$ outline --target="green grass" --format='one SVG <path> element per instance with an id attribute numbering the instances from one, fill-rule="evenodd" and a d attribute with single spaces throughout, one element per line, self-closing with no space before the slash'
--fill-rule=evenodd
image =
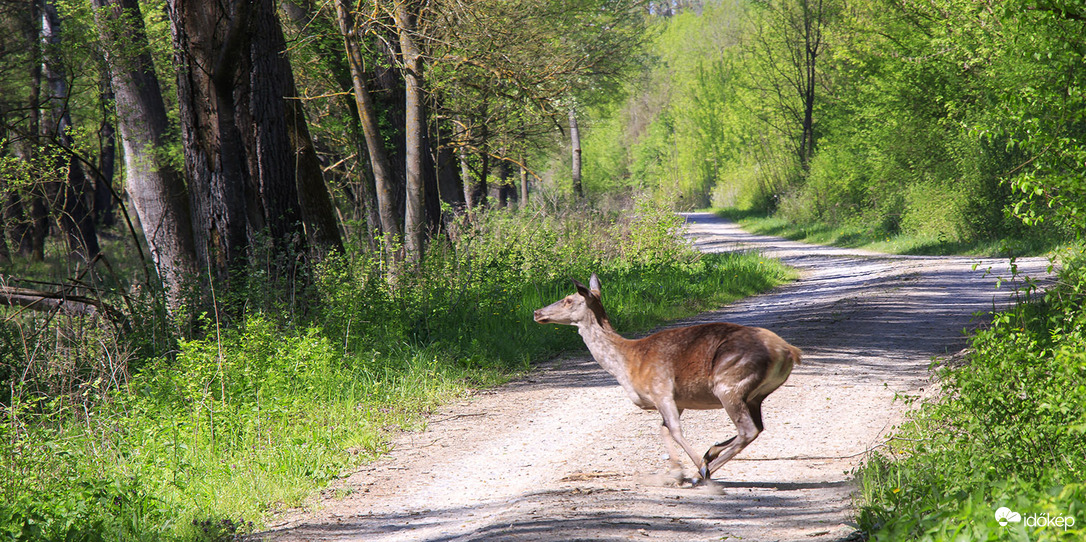
<path id="1" fill-rule="evenodd" d="M 720 216 L 736 221 L 748 231 L 756 234 L 773 235 L 814 244 L 866 249 L 882 253 L 908 255 L 967 255 L 997 257 L 1041 255 L 1056 249 L 1061 243 L 1040 234 L 1014 239 L 982 239 L 965 241 L 947 236 L 915 235 L 900 233 L 888 233 L 881 228 L 852 224 L 796 223 L 758 211 L 731 209 L 717 209 L 713 211 Z"/>
<path id="2" fill-rule="evenodd" d="M 427 411 L 470 390 L 500 384 L 557 353 L 584 347 L 572 327 L 534 324 L 531 312 L 573 291 L 570 277 L 585 281 L 593 271 L 602 277 L 608 310 L 624 334 L 647 330 L 667 320 L 692 315 L 789 280 L 790 272 L 780 264 L 754 255 L 699 255 L 682 240 L 677 217 L 644 204 L 631 213 L 603 215 L 589 211 L 560 216 L 494 212 L 454 225 L 448 242 L 435 242 L 423 265 L 387 281 L 363 249 L 324 263 L 310 298 L 316 301 L 303 318 L 287 317 L 295 312 L 253 312 L 238 324 L 221 328 L 205 318 L 206 335 L 195 339 L 175 338 L 174 349 L 151 358 L 134 358 L 115 330 L 95 328 L 90 322 L 53 322 L 57 337 L 40 345 L 53 353 L 41 360 L 21 342 L 31 323 L 0 327 L 0 349 L 10 390 L 0 416 L 0 540 L 224 540 L 259 527 L 270 512 L 298 505 L 333 479 L 386 451 L 390 434 L 423 426 Z M 110 372 L 106 360 L 126 356 L 126 372 Z"/>

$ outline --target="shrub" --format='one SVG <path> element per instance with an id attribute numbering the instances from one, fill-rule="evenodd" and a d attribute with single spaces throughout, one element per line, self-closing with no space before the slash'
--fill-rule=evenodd
<path id="1" fill-rule="evenodd" d="M 868 460 L 859 473 L 864 486 L 860 523 L 877 540 L 1037 539 L 1079 539 L 1086 531 L 1086 453 L 1086 313 L 1081 301 L 1086 291 L 1086 266 L 1081 255 L 1068 259 L 1060 273 L 1061 284 L 1041 296 L 1025 297 L 1017 307 L 995 315 L 991 326 L 975 334 L 968 364 L 942 368 L 943 395 L 936 401 L 924 404 L 900 430 L 889 455 L 878 455 Z M 1066 530 L 1020 523 L 1006 527 L 997 524 L 994 511 L 1005 506 L 1025 516 L 1047 514 L 1051 517 L 1075 516 L 1076 525 Z"/>

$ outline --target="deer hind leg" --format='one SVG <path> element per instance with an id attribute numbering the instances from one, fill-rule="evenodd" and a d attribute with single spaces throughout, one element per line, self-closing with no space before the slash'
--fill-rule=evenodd
<path id="1" fill-rule="evenodd" d="M 763 398 L 753 398 L 747 401 L 722 401 L 738 432 L 736 436 L 710 447 L 703 457 L 703 465 L 700 473 L 703 481 L 709 480 L 712 474 L 720 468 L 748 445 L 759 435 L 763 428 L 761 413 L 761 402 Z"/>

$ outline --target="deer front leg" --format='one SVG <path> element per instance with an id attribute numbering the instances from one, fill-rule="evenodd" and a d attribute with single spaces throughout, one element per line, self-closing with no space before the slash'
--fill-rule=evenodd
<path id="1" fill-rule="evenodd" d="M 681 483 L 683 479 L 683 470 L 679 458 L 678 452 L 676 448 L 674 439 L 670 436 L 670 431 L 665 423 L 660 425 L 660 435 L 666 451 L 669 466 L 668 470 L 670 477 Z"/>
<path id="2" fill-rule="evenodd" d="M 657 404 L 657 408 L 663 418 L 663 426 L 661 430 L 661 435 L 665 445 L 668 450 L 672 460 L 677 465 L 678 462 L 672 441 L 679 444 L 691 459 L 696 468 L 703 469 L 703 463 L 691 446 L 686 440 L 683 435 L 679 419 L 681 412 L 674 403 L 669 402 L 662 404 Z"/>

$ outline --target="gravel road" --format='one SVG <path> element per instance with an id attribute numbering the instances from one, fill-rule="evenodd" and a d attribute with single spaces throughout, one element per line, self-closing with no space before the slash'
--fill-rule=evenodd
<path id="1" fill-rule="evenodd" d="M 800 271 L 799 281 L 675 325 L 722 321 L 767 327 L 805 351 L 804 362 L 763 405 L 766 431 L 715 475 L 724 493 L 670 486 L 660 480 L 667 469 L 658 435 L 659 415 L 635 408 L 613 379 L 584 353 L 545 364 L 524 380 L 448 405 L 432 416 L 425 431 L 397 434 L 391 454 L 338 482 L 342 498 L 324 497 L 303 510 L 286 513 L 257 537 L 272 541 L 474 541 L 664 540 L 839 541 L 852 535 L 854 485 L 851 474 L 866 453 L 881 444 L 908 406 L 894 396 L 917 396 L 931 390 L 928 367 L 934 357 L 951 355 L 966 346 L 963 330 L 984 323 L 976 314 L 1007 303 L 1013 294 L 1008 284 L 996 290 L 997 278 L 1010 279 L 1007 260 L 948 257 L 905 257 L 818 246 L 750 234 L 711 214 L 688 214 L 688 234 L 702 252 L 753 250 L 784 261 Z M 689 411 L 683 415 L 684 432 L 695 448 L 702 449 L 735 433 L 724 411 Z M 1022 259 L 1018 269 L 1034 277 L 1044 275 L 1046 259 Z M 684 455 L 688 477 L 695 472 Z"/>

